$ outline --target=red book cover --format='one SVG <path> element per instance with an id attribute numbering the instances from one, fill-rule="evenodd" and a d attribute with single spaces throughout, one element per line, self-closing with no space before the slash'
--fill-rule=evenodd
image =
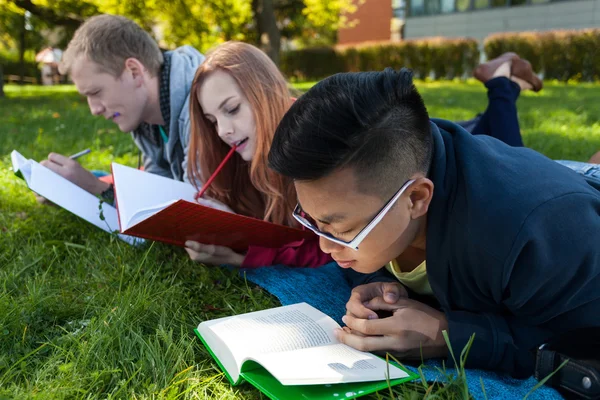
<path id="1" fill-rule="evenodd" d="M 206 244 L 211 244 L 229 247 L 236 251 L 245 251 L 250 246 L 277 248 L 292 242 L 313 237 L 312 232 L 271 223 L 261 220 L 215 209 L 198 204 L 193 199 L 196 190 L 189 184 L 173 180 L 113 163 L 112 167 L 115 184 L 115 199 L 122 233 L 133 236 L 183 246 L 186 240 L 191 240 Z M 155 204 L 151 203 L 154 197 Z"/>

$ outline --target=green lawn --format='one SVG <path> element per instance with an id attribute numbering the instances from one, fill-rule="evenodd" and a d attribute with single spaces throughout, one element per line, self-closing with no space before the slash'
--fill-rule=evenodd
<path id="1" fill-rule="evenodd" d="M 7 86 L 7 97 L 0 102 L 0 398 L 170 398 L 259 398 L 258 393 L 247 385 L 232 389 L 191 330 L 202 320 L 261 309 L 278 305 L 271 295 L 247 283 L 235 273 L 221 268 L 200 266 L 189 261 L 183 250 L 157 243 L 146 249 L 134 249 L 62 210 L 37 204 L 32 193 L 11 173 L 9 155 L 14 148 L 30 158 L 43 159 L 50 150 L 70 154 L 89 147 L 94 151 L 80 160 L 87 168 L 107 170 L 112 160 L 134 166 L 138 160 L 132 139 L 104 119 L 91 117 L 85 101 L 70 86 L 54 89 Z M 518 102 L 525 144 L 553 158 L 584 160 L 600 148 L 600 86 L 549 84 L 541 94 L 526 94 Z M 481 83 L 418 83 L 432 116 L 453 119 L 466 119 L 483 110 L 487 101 Z"/>

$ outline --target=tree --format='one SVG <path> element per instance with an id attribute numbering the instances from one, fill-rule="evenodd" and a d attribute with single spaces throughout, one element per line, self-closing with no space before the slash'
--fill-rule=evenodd
<path id="1" fill-rule="evenodd" d="M 0 64 L 0 97 L 4 97 L 5 96 L 4 91 L 4 86 L 3 88 L 4 83 L 3 72 L 3 67 L 1 63 Z"/>
<path id="2" fill-rule="evenodd" d="M 41 33 L 47 26 L 44 22 L 9 1 L 4 0 L 0 0 L 0 33 L 0 48 L 8 58 L 9 64 L 13 64 L 13 71 L 10 67 L 7 73 L 19 74 L 21 84 L 27 71 L 26 64 L 26 52 L 34 50 L 39 50 L 40 46 L 44 43 L 44 39 Z M 18 58 L 18 65 L 14 63 Z"/>
<path id="3" fill-rule="evenodd" d="M 37 30 L 40 20 L 48 27 L 62 26 L 64 32 L 63 39 L 59 45 L 64 46 L 77 28 L 87 17 L 101 13 L 108 13 L 122 15 L 132 19 L 160 40 L 161 46 L 170 48 L 184 44 L 192 45 L 202 51 L 228 40 L 237 40 L 255 43 L 264 49 L 274 61 L 278 62 L 282 38 L 300 45 L 331 44 L 335 42 L 337 29 L 346 25 L 347 15 L 356 9 L 356 3 L 365 0 L 175 0 L 171 2 L 159 0 L 0 0 L 0 4 L 10 4 L 21 16 L 25 10 L 31 14 Z M 11 37 L 17 39 L 22 31 L 12 29 Z M 0 6 L 0 26 L 2 18 L 2 11 Z M 33 48 L 28 42 L 26 47 Z"/>
<path id="4" fill-rule="evenodd" d="M 80 13 L 92 5 L 84 1 L 80 2 L 66 2 L 64 1 L 52 2 L 56 7 L 52 7 L 48 4 L 41 5 L 35 4 L 30 0 L 11 0 L 18 7 L 29 12 L 44 21 L 50 24 L 67 27 L 73 30 L 77 28 L 83 21 L 82 15 L 87 13 Z M 76 7 L 75 4 L 79 4 L 83 7 Z"/>
<path id="5" fill-rule="evenodd" d="M 252 8 L 254 15 L 254 19 L 257 29 L 257 43 L 269 56 L 276 65 L 279 65 L 279 56 L 281 45 L 281 34 L 277 23 L 273 1 L 274 0 L 252 0 Z"/>
<path id="6" fill-rule="evenodd" d="M 252 41 L 255 35 L 252 20 L 252 12 L 249 0 L 180 0 L 169 4 L 165 3 L 160 6 L 157 21 L 157 26 L 162 33 L 164 44 L 168 47 L 189 44 L 197 48 L 201 51 L 205 51 L 218 44 L 229 40 Z"/>

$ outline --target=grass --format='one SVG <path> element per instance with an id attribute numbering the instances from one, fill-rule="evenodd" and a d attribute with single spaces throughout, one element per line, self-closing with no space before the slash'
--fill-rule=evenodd
<path id="1" fill-rule="evenodd" d="M 168 399 L 207 398 L 260 398 L 260 394 L 247 384 L 232 389 L 191 330 L 202 320 L 277 306 L 277 301 L 265 291 L 248 284 L 234 271 L 191 263 L 181 249 L 156 243 L 145 249 L 132 248 L 60 209 L 38 205 L 32 193 L 10 171 L 9 153 L 13 148 L 30 158 L 43 159 L 51 150 L 71 154 L 88 147 L 94 151 L 80 160 L 87 168 L 106 170 L 112 161 L 135 166 L 138 156 L 131 138 L 103 119 L 90 116 L 86 103 L 68 86 L 55 88 L 8 86 L 0 103 L 0 398 L 39 399 L 103 398 Z M 550 84 L 539 94 L 525 94 L 518 102 L 525 144 L 555 159 L 585 160 L 600 147 L 600 86 Z M 484 89 L 478 82 L 418 83 L 432 116 L 456 120 L 470 118 L 487 104 Z M 430 397 L 465 398 L 459 378 L 450 387 L 424 386 L 418 383 L 408 385 L 395 395 L 405 398 L 421 398 L 426 390 Z"/>

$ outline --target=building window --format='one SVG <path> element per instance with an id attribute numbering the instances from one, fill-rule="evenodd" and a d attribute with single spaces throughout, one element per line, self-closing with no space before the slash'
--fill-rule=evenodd
<path id="1" fill-rule="evenodd" d="M 444 13 L 451 13 L 455 11 L 455 0 L 441 0 L 441 12 Z"/>
<path id="2" fill-rule="evenodd" d="M 457 12 L 465 12 L 471 10 L 483 10 L 493 8 L 509 7 L 526 5 L 531 4 L 541 4 L 556 1 L 565 1 L 563 0 L 392 0 L 392 6 L 395 18 L 403 18 L 405 9 L 407 8 L 410 16 L 436 15 Z"/>
<path id="3" fill-rule="evenodd" d="M 424 0 L 410 0 L 410 15 L 413 16 L 418 16 L 425 15 L 425 9 Z"/>
<path id="4" fill-rule="evenodd" d="M 397 18 L 398 19 L 403 20 L 405 19 L 406 7 L 406 1 L 404 0 L 392 0 L 392 6 L 393 18 Z"/>

